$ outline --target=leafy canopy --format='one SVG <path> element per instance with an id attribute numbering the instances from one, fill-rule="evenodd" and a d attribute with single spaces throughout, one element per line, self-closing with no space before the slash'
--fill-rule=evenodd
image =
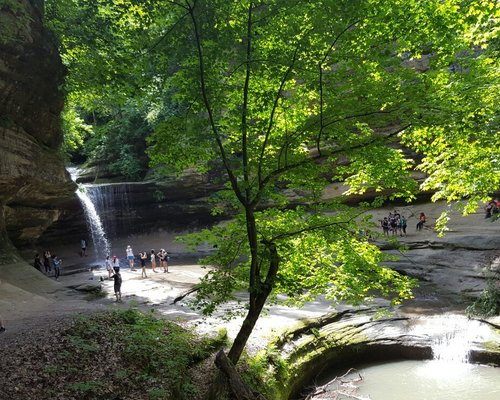
<path id="1" fill-rule="evenodd" d="M 310 2 L 295 0 L 240 1 L 214 0 L 169 1 L 95 0 L 88 2 L 65 0 L 73 11 L 58 7 L 59 11 L 80 18 L 82 14 L 92 23 L 76 29 L 75 37 L 83 37 L 77 29 L 89 30 L 89 41 L 67 39 L 65 59 L 72 71 L 68 86 L 82 107 L 97 109 L 123 103 L 132 95 L 142 105 L 155 132 L 149 138 L 149 154 L 156 169 L 167 165 L 179 172 L 194 166 L 204 172 L 215 159 L 225 171 L 226 189 L 217 199 L 219 208 L 233 210 L 234 220 L 185 239 L 194 244 L 207 241 L 217 247 L 206 263 L 214 267 L 202 282 L 197 303 L 208 313 L 243 288 L 249 292 L 247 316 L 228 356 L 236 362 L 266 300 L 282 292 L 291 301 L 303 302 L 323 293 L 330 299 L 358 303 L 379 294 L 393 297 L 395 303 L 411 296 L 412 280 L 381 266 L 384 256 L 368 238 L 372 223 L 338 201 L 328 203 L 322 195 L 327 183 L 340 179 L 351 185 L 348 194 L 372 191 L 410 200 L 418 188 L 410 172 L 415 167 L 429 174 L 422 187 L 436 190 L 435 199 L 455 200 L 466 194 L 475 204 L 498 186 L 499 174 L 488 175 L 490 165 L 498 165 L 498 25 L 498 4 L 491 0 L 388 0 L 321 0 Z M 411 158 L 411 150 L 420 154 Z"/>

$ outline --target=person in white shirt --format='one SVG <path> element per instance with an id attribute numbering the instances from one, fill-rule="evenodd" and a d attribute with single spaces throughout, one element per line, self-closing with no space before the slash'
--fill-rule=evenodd
<path id="1" fill-rule="evenodd" d="M 112 266 L 114 270 L 117 269 L 119 270 L 120 269 L 120 265 L 119 260 L 116 255 L 114 255 L 112 261 Z"/>
<path id="2" fill-rule="evenodd" d="M 153 248 L 151 251 L 150 259 L 153 272 L 157 273 L 159 271 L 156 271 L 156 256 L 155 251 Z"/>
<path id="3" fill-rule="evenodd" d="M 109 255 L 106 256 L 105 265 L 106 269 L 108 272 L 108 279 L 110 279 L 113 272 L 113 267 L 112 262 Z"/>
<path id="4" fill-rule="evenodd" d="M 134 254 L 132 249 L 130 245 L 128 245 L 126 249 L 127 259 L 129 263 L 129 266 L 132 271 L 135 271 L 134 266 Z"/>

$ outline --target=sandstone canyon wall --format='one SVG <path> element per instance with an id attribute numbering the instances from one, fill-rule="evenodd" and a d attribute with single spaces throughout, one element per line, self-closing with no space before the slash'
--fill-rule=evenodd
<path id="1" fill-rule="evenodd" d="M 64 98 L 61 89 L 66 71 L 59 57 L 54 37 L 43 25 L 43 0 L 17 0 L 0 7 L 0 243 L 0 250 L 26 245 L 35 241 L 54 222 L 66 215 L 79 213 L 79 204 L 74 193 L 76 188 L 65 169 L 58 150 L 63 138 L 60 121 L 60 114 L 63 107 Z"/>

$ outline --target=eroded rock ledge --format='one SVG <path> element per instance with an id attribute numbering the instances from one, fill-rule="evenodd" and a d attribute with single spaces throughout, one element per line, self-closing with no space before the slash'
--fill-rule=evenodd
<path id="1" fill-rule="evenodd" d="M 64 100 L 61 88 L 65 73 L 53 36 L 43 25 L 43 0 L 18 0 L 15 7 L 7 5 L 0 7 L 0 24 L 2 31 L 0 42 L 0 133 L 0 240 L 3 248 L 7 248 L 10 239 L 16 245 L 27 243 L 37 239 L 43 231 L 66 212 L 78 205 L 74 193 L 76 187 L 67 173 L 57 150 L 63 139 L 60 118 Z"/>
<path id="2" fill-rule="evenodd" d="M 282 381 L 283 387 L 278 399 L 296 398 L 296 395 L 322 371 L 335 366 L 348 367 L 360 362 L 383 361 L 398 359 L 433 359 L 433 345 L 446 333 L 442 326 L 449 324 L 452 330 L 455 323 L 459 328 L 470 324 L 470 344 L 469 361 L 475 363 L 486 363 L 500 367 L 500 321 L 494 320 L 486 321 L 468 320 L 462 316 L 454 315 L 411 317 L 403 314 L 386 317 L 378 317 L 376 308 L 361 308 L 332 313 L 317 319 L 304 320 L 299 326 L 284 333 L 275 341 L 274 345 L 288 366 L 287 374 L 276 378 Z"/>

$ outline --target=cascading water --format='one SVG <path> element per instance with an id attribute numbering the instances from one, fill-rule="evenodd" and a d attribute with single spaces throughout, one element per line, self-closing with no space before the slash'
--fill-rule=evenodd
<path id="1" fill-rule="evenodd" d="M 131 206 L 129 198 L 129 184 L 102 184 L 100 185 L 91 185 L 87 187 L 87 193 L 99 214 L 101 218 L 102 224 L 105 231 L 110 237 L 117 237 L 125 233 L 126 234 L 132 231 L 131 221 L 135 220 L 134 210 Z"/>
<path id="2" fill-rule="evenodd" d="M 91 233 L 94 250 L 96 256 L 96 260 L 101 260 L 110 254 L 111 246 L 108 240 L 99 215 L 94 204 L 88 195 L 86 190 L 86 186 L 82 186 L 77 189 L 77 194 L 83 206 L 88 226 Z"/>
<path id="3" fill-rule="evenodd" d="M 490 330 L 486 325 L 474 320 L 470 320 L 466 317 L 461 315 L 449 314 L 450 315 L 431 316 L 420 318 L 411 332 L 415 334 L 424 334 L 430 336 L 434 360 L 437 360 L 456 363 L 467 363 L 469 360 L 469 352 L 474 342 L 480 342 L 484 341 Z"/>
<path id="4" fill-rule="evenodd" d="M 111 253 L 111 245 L 108 239 L 99 214 L 92 200 L 88 195 L 88 191 L 91 185 L 79 185 L 76 193 L 83 207 L 86 219 L 87 225 L 91 234 L 94 252 L 96 260 L 101 260 Z M 68 171 L 75 182 L 78 175 L 77 168 L 68 168 Z"/>

